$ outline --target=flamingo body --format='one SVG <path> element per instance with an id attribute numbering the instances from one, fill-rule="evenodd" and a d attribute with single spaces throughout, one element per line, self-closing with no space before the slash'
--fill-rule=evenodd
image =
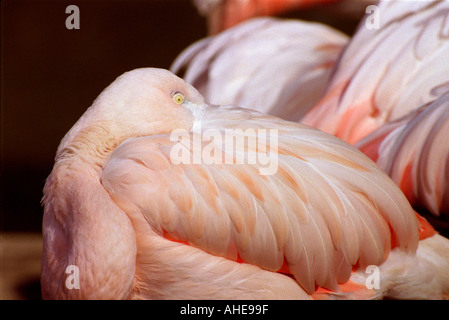
<path id="1" fill-rule="evenodd" d="M 354 267 L 362 269 L 369 265 L 384 265 L 390 258 L 403 254 L 419 260 L 416 249 L 420 250 L 418 223 L 414 212 L 404 195 L 389 177 L 358 149 L 328 134 L 309 127 L 233 106 L 209 106 L 193 87 L 166 70 L 146 68 L 125 73 L 106 88 L 64 138 L 58 149 L 54 167 L 44 187 L 42 286 L 44 298 L 69 299 L 161 299 L 310 298 L 319 286 L 340 295 L 339 284 L 348 283 Z M 172 152 L 180 141 L 172 138 L 173 131 L 185 133 L 189 138 L 213 130 L 235 130 L 237 136 L 250 128 L 278 130 L 278 140 L 272 153 L 277 155 L 277 170 L 268 174 L 260 174 L 261 163 L 174 163 Z M 235 157 L 268 151 L 266 138 L 256 146 L 245 145 L 243 150 L 229 151 L 218 139 L 205 139 L 200 143 L 213 146 L 214 155 Z M 67 287 L 66 268 L 73 265 L 79 268 L 79 289 Z M 445 274 L 431 273 L 414 280 L 426 287 L 427 277 L 437 277 L 438 295 L 448 288 L 439 280 Z M 400 265 L 392 263 L 395 271 Z"/>

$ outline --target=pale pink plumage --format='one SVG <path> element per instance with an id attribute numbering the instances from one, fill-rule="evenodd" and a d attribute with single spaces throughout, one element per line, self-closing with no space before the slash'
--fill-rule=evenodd
<path id="1" fill-rule="evenodd" d="M 415 253 L 418 246 L 418 222 L 407 200 L 394 183 L 367 157 L 354 147 L 332 136 L 312 128 L 231 106 L 210 107 L 195 89 L 167 71 L 158 69 L 137 69 L 121 76 L 106 89 L 63 139 L 57 151 L 55 166 L 45 185 L 43 202 L 45 206 L 43 228 L 44 241 L 41 284 L 44 298 L 92 298 L 113 299 L 134 298 L 199 299 L 309 298 L 317 286 L 329 288 L 338 296 L 338 284 L 348 281 L 354 264 L 361 270 L 369 264 L 385 265 L 383 290 L 380 295 L 390 295 L 395 286 L 410 287 L 394 274 L 400 268 L 405 276 L 414 271 L 393 259 L 405 254 L 414 266 L 424 259 Z M 169 155 L 175 142 L 170 140 L 170 132 L 176 129 L 194 130 L 198 124 L 201 120 L 202 129 L 274 128 L 279 130 L 278 169 L 274 175 L 259 175 L 257 164 L 173 164 Z M 416 294 L 440 296 L 449 288 L 444 272 L 412 274 Z M 79 266 L 80 289 L 68 289 L 65 285 L 67 265 Z M 171 98 L 176 91 L 184 94 L 185 102 L 179 106 Z M 278 273 L 285 264 L 294 278 Z M 443 251 L 446 239 L 432 238 Z M 429 261 L 436 270 L 447 262 Z"/>
<path id="2" fill-rule="evenodd" d="M 297 121 L 312 107 L 316 104 L 323 95 L 334 65 L 341 51 L 348 41 L 348 37 L 342 33 L 323 24 L 273 18 L 255 18 L 214 36 L 204 39 L 190 46 L 181 53 L 174 62 L 171 69 L 175 74 L 186 68 L 184 79 L 198 89 L 208 102 L 215 104 L 231 104 L 252 109 L 289 120 Z"/>
<path id="3" fill-rule="evenodd" d="M 375 161 L 401 188 L 411 203 L 424 207 L 437 216 L 442 213 L 449 214 L 449 92 L 436 100 L 395 121 L 387 123 L 355 145 Z"/>
<path id="4" fill-rule="evenodd" d="M 446 172 L 448 158 L 446 118 L 447 97 L 441 97 L 449 91 L 449 1 L 423 1 L 419 2 L 395 1 L 384 1 L 379 4 L 380 29 L 368 29 L 364 20 L 360 25 L 359 29 L 345 50 L 336 68 L 326 95 L 301 121 L 352 143 L 365 139 L 359 145 L 363 151 L 371 156 L 394 180 L 412 203 L 425 208 L 436 215 L 449 212 L 447 201 L 449 177 Z"/>
<path id="5" fill-rule="evenodd" d="M 355 143 L 387 122 L 396 120 L 438 97 L 449 89 L 448 75 L 449 71 L 449 1 L 381 1 L 378 6 L 380 22 L 379 29 L 368 29 L 366 19 L 373 19 L 372 14 L 367 16 L 361 23 L 357 31 L 345 49 L 336 67 L 325 96 L 301 121 L 305 123 L 337 136 L 351 143 Z"/>

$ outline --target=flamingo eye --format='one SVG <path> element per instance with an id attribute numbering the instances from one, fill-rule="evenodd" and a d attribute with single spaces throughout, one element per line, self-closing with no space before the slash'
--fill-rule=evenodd
<path id="1" fill-rule="evenodd" d="M 180 93 L 176 93 L 173 95 L 173 99 L 175 103 L 180 104 L 184 102 L 184 96 Z"/>

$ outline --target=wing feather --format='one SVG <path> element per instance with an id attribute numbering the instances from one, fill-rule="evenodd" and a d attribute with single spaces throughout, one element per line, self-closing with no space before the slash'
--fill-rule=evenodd
<path id="1" fill-rule="evenodd" d="M 410 114 L 391 123 L 387 123 L 358 143 L 357 147 L 374 159 L 377 163 L 401 188 L 411 203 L 423 206 L 436 215 L 449 212 L 449 206 L 447 200 L 449 196 L 449 171 L 448 167 L 449 151 L 448 139 L 449 135 L 449 91 L 436 100 L 423 106 Z"/>
<path id="2" fill-rule="evenodd" d="M 367 28 L 366 23 L 369 15 L 362 21 L 357 31 L 344 50 L 332 76 L 324 98 L 304 116 L 302 122 L 337 136 L 351 143 L 356 142 L 386 122 L 396 120 L 438 97 L 448 85 L 447 75 L 449 71 L 447 60 L 449 53 L 449 1 L 381 1 L 378 6 L 381 23 L 378 29 Z"/>
<path id="3" fill-rule="evenodd" d="M 113 152 L 104 167 L 101 180 L 115 202 L 126 212 L 135 207 L 159 235 L 187 243 L 212 254 L 253 264 L 271 271 L 279 271 L 285 262 L 298 283 L 310 294 L 318 286 L 337 289 L 337 283 L 347 281 L 353 265 L 379 264 L 386 259 L 393 239 L 396 245 L 403 250 L 412 251 L 417 248 L 418 230 L 414 213 L 404 196 L 392 181 L 368 158 L 355 148 L 334 137 L 312 128 L 235 107 L 220 106 L 203 110 L 202 132 L 212 128 L 222 131 L 236 126 L 235 118 L 244 113 L 246 120 L 241 123 L 241 128 L 278 128 L 277 162 L 278 170 L 271 175 L 260 175 L 260 163 L 229 164 L 223 163 L 176 164 L 170 160 L 170 150 L 177 142 L 171 141 L 168 134 L 128 139 Z M 202 143 L 215 143 L 217 152 L 228 153 L 222 141 L 209 140 Z M 260 149 L 246 146 L 243 153 L 247 155 L 248 151 L 267 152 L 269 139 L 265 139 L 266 146 Z M 196 134 L 189 132 L 191 139 Z"/>

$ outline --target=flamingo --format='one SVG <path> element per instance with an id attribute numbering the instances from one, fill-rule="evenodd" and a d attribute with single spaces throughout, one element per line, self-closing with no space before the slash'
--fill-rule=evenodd
<path id="1" fill-rule="evenodd" d="M 394 121 L 412 112 L 423 105 L 434 100 L 449 90 L 449 65 L 447 57 L 449 56 L 449 1 L 381 1 L 378 5 L 379 28 L 369 28 L 367 21 L 375 16 L 367 15 L 345 49 L 335 69 L 324 97 L 301 119 L 302 123 L 310 125 L 337 136 L 352 144 L 357 142 L 387 122 Z"/>
<path id="2" fill-rule="evenodd" d="M 289 10 L 300 8 L 306 8 L 318 4 L 329 3 L 337 0 L 193 0 L 200 14 L 207 17 L 209 33 L 211 35 L 217 34 L 238 24 L 253 17 L 264 16 L 270 16 L 277 15 Z"/>
<path id="3" fill-rule="evenodd" d="M 334 65 L 341 51 L 348 41 L 348 37 L 342 33 L 323 24 L 267 17 L 251 19 L 217 35 L 203 39 L 185 49 L 175 60 L 170 68 L 172 72 L 179 74 L 185 69 L 184 79 L 200 91 L 207 101 L 214 104 L 231 104 L 249 108 L 289 120 L 297 121 L 303 117 L 305 113 L 317 103 L 324 93 Z"/>
<path id="4" fill-rule="evenodd" d="M 357 147 L 377 163 L 401 188 L 411 203 L 427 208 L 433 215 L 449 214 L 449 91 L 434 101 L 395 121 L 388 122 L 356 144 Z"/>
<path id="5" fill-rule="evenodd" d="M 416 214 L 399 188 L 375 163 L 355 147 L 333 136 L 313 128 L 231 105 L 219 107 L 207 104 L 196 89 L 166 69 L 141 68 L 123 74 L 104 90 L 62 140 L 57 150 L 53 169 L 44 186 L 43 244 L 41 285 L 44 299 L 290 299 L 367 297 L 442 298 L 448 291 L 449 241 L 439 235 Z M 270 133 L 269 139 L 261 135 L 256 145 L 244 144 L 240 149 L 226 148 L 217 136 L 211 139 L 210 131 L 251 137 L 251 129 Z M 268 154 L 275 157 L 276 170 L 269 172 L 261 171 L 266 163 L 237 162 L 237 158 L 255 153 L 259 156 Z M 364 286 L 364 269 L 372 265 L 379 266 L 381 273 L 380 288 L 369 289 Z M 186 140 L 200 135 L 200 144 L 216 161 L 189 162 L 198 155 Z M 79 287 L 67 287 L 67 267 L 78 268 Z M 187 161 L 175 162 L 180 153 L 188 156 Z M 227 155 L 232 161 L 219 162 Z"/>

